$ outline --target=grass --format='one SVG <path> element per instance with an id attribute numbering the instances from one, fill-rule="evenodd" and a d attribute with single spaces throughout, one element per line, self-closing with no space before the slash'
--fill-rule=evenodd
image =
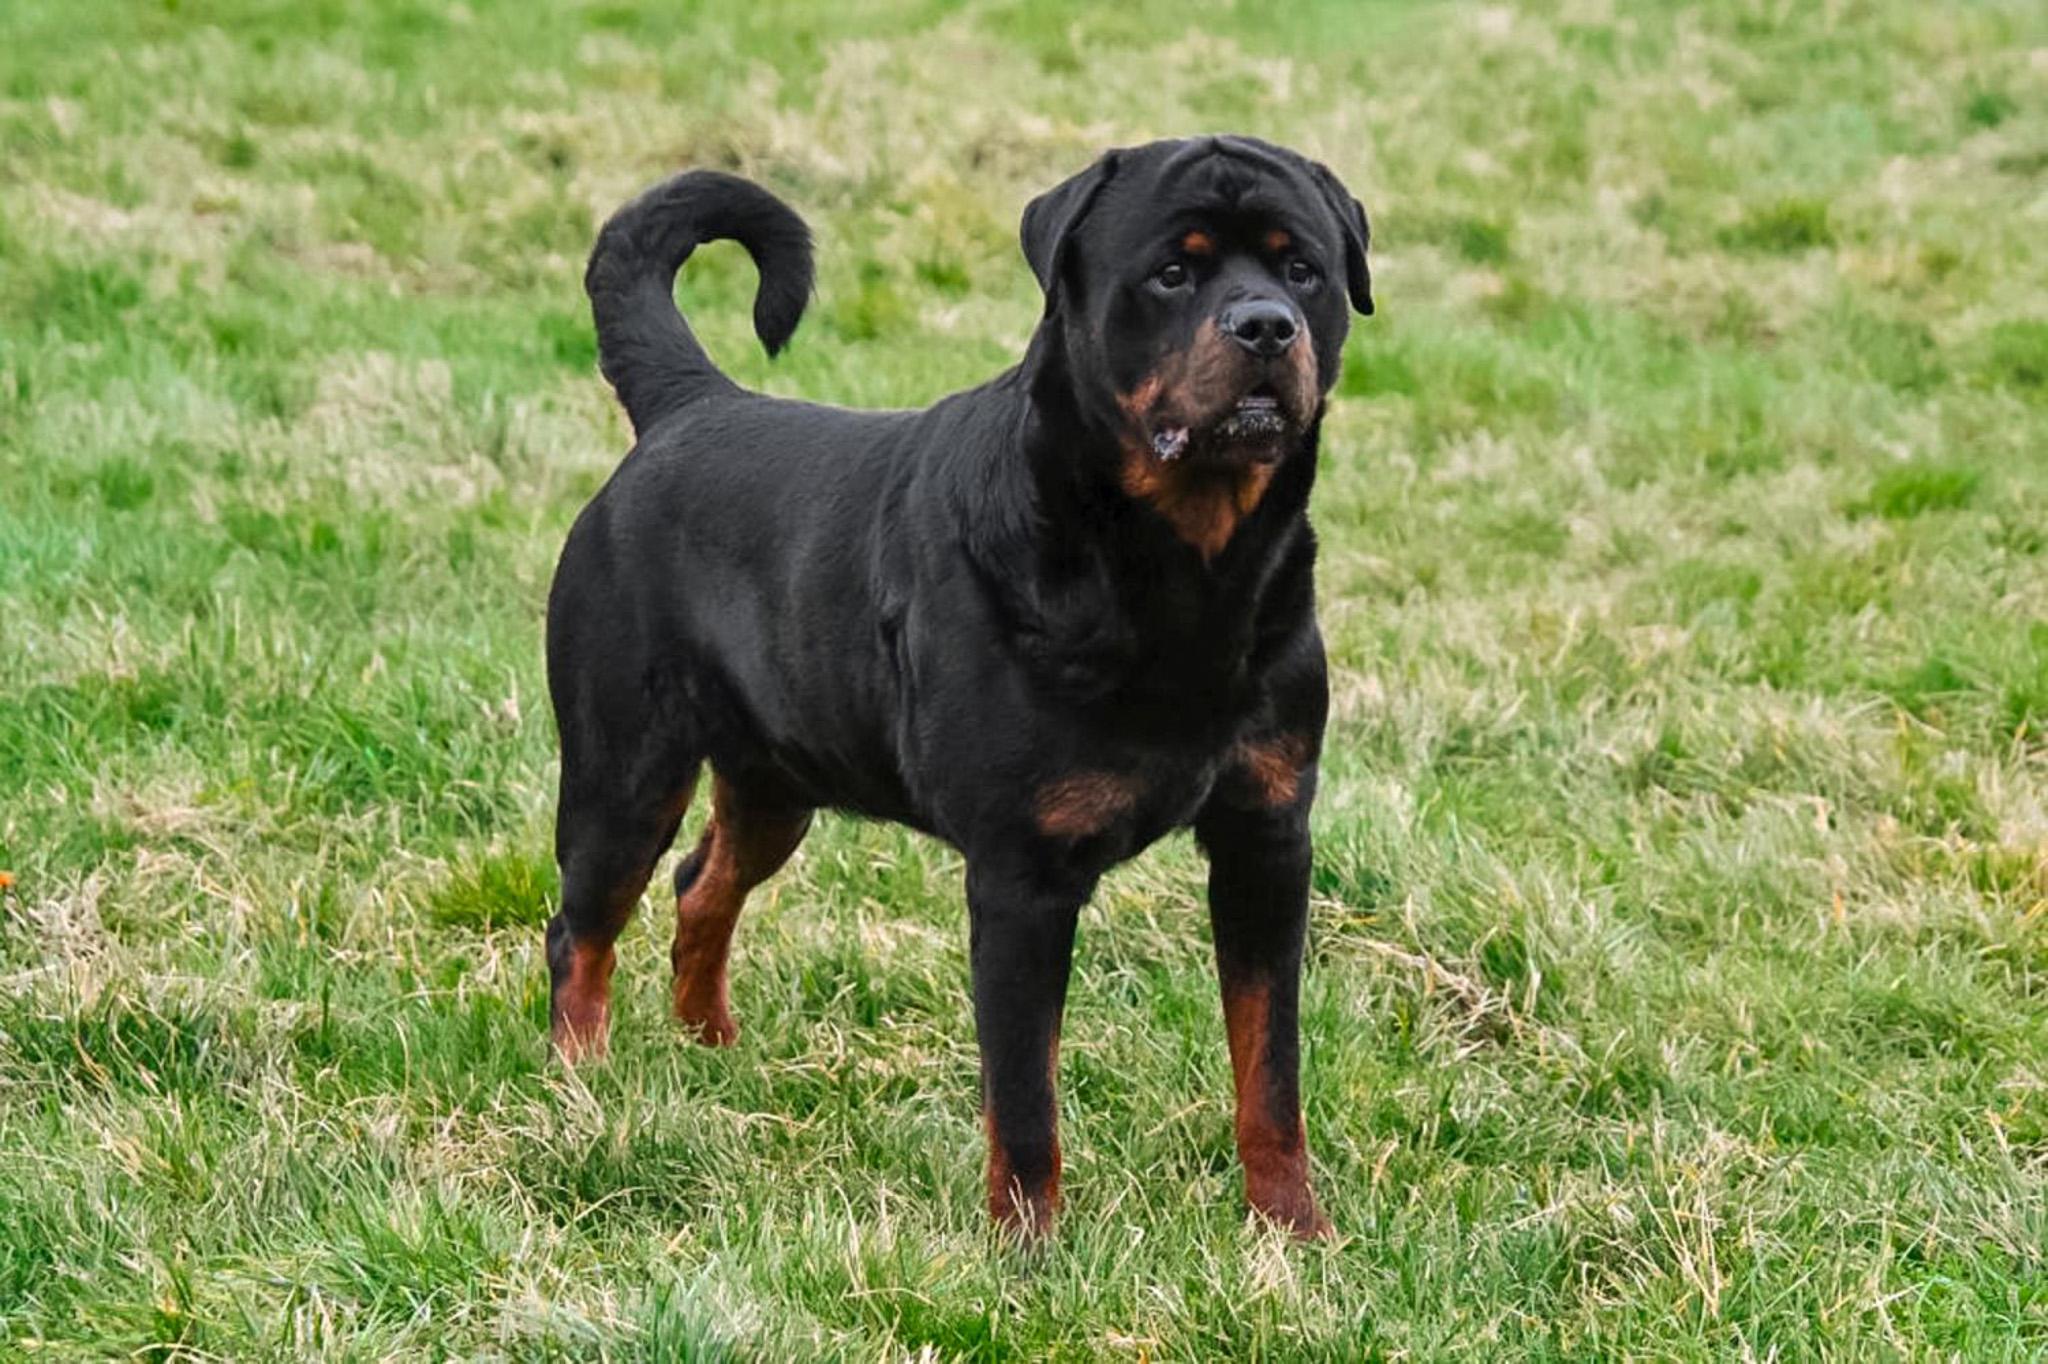
<path id="1" fill-rule="evenodd" d="M 573 6 L 11 0 L 0 15 L 0 667 L 0 968 L 0 1353 L 33 1357 L 2038 1359 L 2048 1347 L 2048 257 L 2039 214 L 2048 157 L 2047 23 L 2023 0 L 1786 5 L 1035 2 Z M 790 356 L 771 368 L 747 334 L 750 270 L 728 247 L 694 261 L 684 291 L 706 342 L 746 382 L 827 401 L 920 404 L 1016 357 L 1038 306 L 1013 238 L 1022 202 L 1111 142 L 1216 126 L 1268 134 L 1332 161 L 1374 212 L 1381 315 L 1358 329 L 1330 419 L 1316 505 L 1336 710 L 1319 830 L 1306 1040 L 1309 1124 L 1338 1245 L 1297 1249 L 1241 1221 L 1197 856 L 1175 840 L 1113 877 L 1085 918 L 1064 1048 L 1069 1211 L 1055 1246 L 1021 1257 L 984 1230 L 958 859 L 899 830 L 826 819 L 740 930 L 737 1051 L 686 1047 L 664 1021 L 662 905 L 627 935 L 614 1061 L 564 1076 L 542 1054 L 552 743 L 538 661 L 544 584 L 567 524 L 626 444 L 594 365 L 578 270 L 596 220 L 635 188 L 684 162 L 739 168 L 785 192 L 820 232 L 820 297 Z"/>

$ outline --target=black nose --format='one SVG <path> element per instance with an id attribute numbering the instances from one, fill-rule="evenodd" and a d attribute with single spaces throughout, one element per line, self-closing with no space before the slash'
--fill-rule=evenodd
<path id="1" fill-rule="evenodd" d="M 1238 303 L 1226 309 L 1220 320 L 1223 330 L 1240 345 L 1257 355 L 1270 358 L 1284 353 L 1294 342 L 1299 331 L 1293 311 L 1283 303 L 1265 298 Z"/>

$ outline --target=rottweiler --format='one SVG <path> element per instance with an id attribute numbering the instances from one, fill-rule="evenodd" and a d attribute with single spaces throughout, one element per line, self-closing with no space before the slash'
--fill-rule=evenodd
<path id="1" fill-rule="evenodd" d="M 819 807 L 899 822 L 944 840 L 963 854 L 991 1215 L 1029 1237 L 1047 1231 L 1060 1198 L 1054 1091 L 1059 1033 L 1078 914 L 1105 870 L 1189 825 L 1209 860 L 1208 901 L 1235 1087 L 1235 1131 L 1249 1207 L 1305 1237 L 1330 1233 L 1312 1193 L 1299 1094 L 1298 1005 L 1311 860 L 1309 820 L 1327 711 L 1326 658 L 1313 607 L 1315 542 L 1306 517 L 1324 408 L 1354 310 L 1372 313 L 1366 213 L 1326 166 L 1251 137 L 1211 136 L 1113 150 L 1025 207 L 1020 240 L 1045 304 L 1020 365 L 914 412 L 849 410 L 751 393 L 717 369 L 676 308 L 673 280 L 697 245 L 733 239 L 758 267 L 753 327 L 772 356 L 788 342 L 813 288 L 811 234 L 796 212 L 749 180 L 700 169 L 675 176 L 625 206 L 601 229 L 586 272 L 602 367 L 632 423 L 637 443 L 570 530 L 547 604 L 547 669 L 561 746 L 557 837 L 562 902 L 546 931 L 553 1046 L 570 1063 L 605 1050 L 615 941 L 677 832 L 705 764 L 713 771 L 710 820 L 674 874 L 673 1011 L 706 1044 L 734 1040 L 727 958 L 744 898 L 793 854 Z"/>

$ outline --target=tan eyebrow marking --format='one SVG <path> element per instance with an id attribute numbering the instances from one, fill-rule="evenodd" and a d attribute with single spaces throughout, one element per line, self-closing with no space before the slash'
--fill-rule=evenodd
<path id="1" fill-rule="evenodd" d="M 1188 255 L 1205 256 L 1213 254 L 1215 250 L 1215 240 L 1203 231 L 1191 231 L 1182 238 L 1181 247 Z"/>
<path id="2" fill-rule="evenodd" d="M 1275 229 L 1265 234 L 1264 245 L 1269 252 L 1278 253 L 1288 249 L 1292 244 L 1293 239 L 1287 231 Z"/>

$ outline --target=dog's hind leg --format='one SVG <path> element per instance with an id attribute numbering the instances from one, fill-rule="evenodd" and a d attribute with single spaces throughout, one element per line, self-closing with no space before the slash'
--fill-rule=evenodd
<path id="1" fill-rule="evenodd" d="M 673 1002 L 675 1015 L 708 1045 L 723 1046 L 735 1041 L 739 1028 L 729 1009 L 728 960 L 732 936 L 747 894 L 781 867 L 798 846 L 810 824 L 812 811 L 751 795 L 723 776 L 714 776 L 713 815 L 695 849 L 676 869 L 677 925 L 671 956 L 674 971 Z"/>
<path id="2" fill-rule="evenodd" d="M 546 944 L 551 980 L 551 1035 L 556 1052 L 567 1062 L 604 1054 L 607 1046 L 611 977 L 615 963 L 614 943 L 626 925 L 659 860 L 671 844 L 694 789 L 698 764 L 694 760 L 670 766 L 666 779 L 629 779 L 573 760 L 566 746 L 557 821 L 557 856 L 562 876 L 562 907 L 547 925 Z"/>

